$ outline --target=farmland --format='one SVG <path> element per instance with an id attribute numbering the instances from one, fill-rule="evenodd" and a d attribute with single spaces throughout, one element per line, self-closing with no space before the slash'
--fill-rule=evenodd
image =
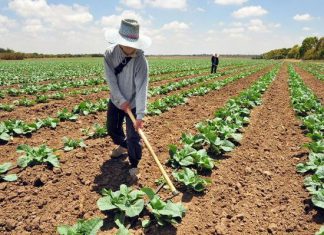
<path id="1" fill-rule="evenodd" d="M 135 184 L 126 188 L 129 164 L 126 157 L 111 160 L 109 154 L 115 146 L 106 132 L 106 112 L 109 90 L 104 75 L 102 59 L 92 58 L 70 59 L 52 59 L 0 62 L 0 207 L 0 234 L 56 234 L 59 226 L 61 232 L 66 229 L 63 225 L 73 226 L 80 219 L 93 220 L 93 226 L 101 227 L 98 234 L 115 234 L 118 230 L 126 234 L 126 226 L 131 233 L 142 234 L 316 234 L 324 223 L 324 132 L 324 83 L 323 78 L 324 64 L 312 62 L 295 62 L 221 58 L 216 74 L 210 74 L 210 58 L 153 58 L 149 57 L 150 77 L 148 107 L 144 130 L 159 158 L 180 193 L 169 202 L 170 192 L 166 188 L 153 197 L 149 188 L 155 189 L 161 174 L 146 148 L 140 164 L 141 179 Z M 112 202 L 117 190 L 123 195 L 132 195 L 135 206 L 131 210 Z M 156 203 L 173 212 L 168 218 L 156 207 Z"/>

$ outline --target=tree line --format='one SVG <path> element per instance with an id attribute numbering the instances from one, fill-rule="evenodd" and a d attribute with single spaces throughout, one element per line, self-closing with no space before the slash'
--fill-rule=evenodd
<path id="1" fill-rule="evenodd" d="M 324 36 L 319 39 L 316 37 L 308 37 L 303 40 L 303 41 L 301 45 L 295 45 L 291 48 L 284 48 L 272 50 L 263 54 L 262 54 L 261 58 L 268 59 L 288 59 L 286 58 L 293 59 L 315 60 L 319 60 L 324 59 Z"/>
<path id="2" fill-rule="evenodd" d="M 0 48 L 0 59 L 5 60 L 21 60 L 31 58 L 61 58 L 80 57 L 101 57 L 104 55 L 100 54 L 49 54 L 31 53 L 27 53 L 15 52 L 14 50 L 10 49 L 8 49 Z"/>

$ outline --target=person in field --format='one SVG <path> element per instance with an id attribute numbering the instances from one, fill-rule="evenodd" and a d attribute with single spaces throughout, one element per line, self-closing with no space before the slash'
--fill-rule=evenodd
<path id="1" fill-rule="evenodd" d="M 214 53 L 216 54 L 212 56 L 211 59 L 212 66 L 211 67 L 211 73 L 216 73 L 217 67 L 219 63 L 219 59 L 217 53 Z"/>
<path id="2" fill-rule="evenodd" d="M 104 61 L 105 73 L 110 89 L 110 100 L 108 104 L 107 119 L 107 129 L 109 135 L 117 146 L 111 153 L 111 158 L 117 158 L 128 153 L 129 160 L 131 167 L 129 171 L 132 180 L 137 180 L 139 176 L 138 164 L 142 156 L 142 146 L 140 137 L 137 131 L 144 126 L 143 119 L 146 113 L 148 82 L 148 64 L 143 51 L 150 46 L 151 42 L 150 38 L 140 33 L 140 25 L 136 20 L 130 19 L 122 19 L 119 31 L 113 32 L 106 31 L 105 35 L 106 39 L 111 45 L 106 51 L 104 55 Z M 126 111 L 130 108 L 136 119 L 136 123 L 134 126 Z M 126 118 L 126 136 L 123 130 L 123 123 Z"/>

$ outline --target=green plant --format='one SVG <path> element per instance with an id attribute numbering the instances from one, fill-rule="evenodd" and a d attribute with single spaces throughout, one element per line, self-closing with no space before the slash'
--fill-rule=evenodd
<path id="1" fill-rule="evenodd" d="M 38 147 L 31 147 L 27 145 L 19 145 L 17 148 L 17 152 L 20 153 L 24 153 L 24 155 L 19 157 L 17 162 L 20 167 L 25 168 L 28 166 L 31 166 L 39 164 L 46 163 L 50 164 L 55 167 L 59 167 L 59 160 L 58 156 L 54 154 L 54 150 L 50 148 L 45 145 L 42 145 Z"/>
<path id="2" fill-rule="evenodd" d="M 157 195 L 154 192 L 151 188 L 143 188 L 142 191 L 145 192 L 149 199 L 150 200 L 147 206 L 149 210 L 153 215 L 157 221 L 158 225 L 163 226 L 167 224 L 176 224 L 180 222 L 184 216 L 186 211 L 185 207 L 180 203 L 173 203 L 173 202 L 169 200 L 165 202 Z"/>
<path id="3" fill-rule="evenodd" d="M 83 143 L 85 142 L 81 139 L 79 140 L 75 140 L 71 138 L 63 137 L 64 147 L 64 151 L 70 151 L 79 147 L 81 148 L 85 148 L 87 146 Z"/>
<path id="4" fill-rule="evenodd" d="M 184 168 L 183 170 L 177 172 L 173 172 L 172 174 L 177 181 L 182 183 L 186 186 L 193 189 L 195 191 L 200 192 L 204 191 L 209 184 L 211 184 L 211 180 L 209 179 L 205 179 L 199 176 L 198 176 L 196 172 L 188 168 Z"/>
<path id="5" fill-rule="evenodd" d="M 172 167 L 176 168 L 179 166 L 183 167 L 188 166 L 194 167 L 205 170 L 212 170 L 214 167 L 214 160 L 208 156 L 206 151 L 205 149 L 197 150 L 188 145 L 185 144 L 182 149 L 178 149 L 176 145 L 170 145 L 169 148 L 170 157 L 168 161 L 172 166 Z"/>
<path id="6" fill-rule="evenodd" d="M 2 180 L 10 182 L 18 180 L 17 179 L 17 175 L 15 174 L 11 174 L 5 175 L 5 173 L 9 171 L 12 165 L 12 164 L 8 162 L 8 163 L 1 164 L 0 167 L 0 181 Z"/>
<path id="7" fill-rule="evenodd" d="M 90 138 L 102 138 L 107 136 L 108 135 L 107 130 L 104 126 L 100 126 L 102 125 L 96 123 L 92 128 L 92 130 L 89 129 L 91 128 L 83 129 L 82 132 Z"/>
<path id="8" fill-rule="evenodd" d="M 4 104 L 0 104 L 0 110 L 3 110 L 9 112 L 13 111 L 15 107 L 14 105 Z"/>
<path id="9" fill-rule="evenodd" d="M 63 110 L 58 112 L 57 115 L 57 119 L 58 117 L 60 121 L 75 121 L 77 120 L 79 116 L 76 114 L 69 112 L 65 107 Z"/>
<path id="10" fill-rule="evenodd" d="M 76 224 L 72 226 L 64 225 L 60 226 L 57 228 L 57 232 L 61 235 L 96 235 L 97 233 L 103 225 L 103 220 L 99 218 L 93 218 L 95 219 L 86 220 L 84 219 L 78 220 L 77 224 Z"/>
<path id="11" fill-rule="evenodd" d="M 127 187 L 125 184 L 120 185 L 120 190 L 114 192 L 111 190 L 103 189 L 102 192 L 103 197 L 100 198 L 97 202 L 98 208 L 103 211 L 115 211 L 116 213 L 115 220 L 119 220 L 123 225 L 124 223 L 125 216 L 129 217 L 133 217 L 137 216 L 141 213 L 144 208 L 144 192 L 138 190 L 134 190 L 130 187 Z"/>

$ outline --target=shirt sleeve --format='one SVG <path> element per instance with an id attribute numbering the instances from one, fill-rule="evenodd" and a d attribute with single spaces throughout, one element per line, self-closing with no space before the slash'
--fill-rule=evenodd
<path id="1" fill-rule="evenodd" d="M 109 85 L 110 89 L 111 98 L 114 104 L 118 106 L 119 109 L 123 103 L 127 101 L 122 94 L 120 90 L 118 85 L 117 78 L 114 73 L 113 66 L 113 64 L 111 60 L 111 52 L 107 51 L 105 54 L 104 61 L 105 73 L 106 79 Z"/>
<path id="2" fill-rule="evenodd" d="M 145 115 L 146 111 L 147 103 L 148 80 L 148 65 L 147 61 L 144 57 L 139 66 L 138 70 L 135 76 L 135 83 L 136 95 L 135 99 L 136 105 L 136 113 L 137 119 L 143 119 Z"/>

